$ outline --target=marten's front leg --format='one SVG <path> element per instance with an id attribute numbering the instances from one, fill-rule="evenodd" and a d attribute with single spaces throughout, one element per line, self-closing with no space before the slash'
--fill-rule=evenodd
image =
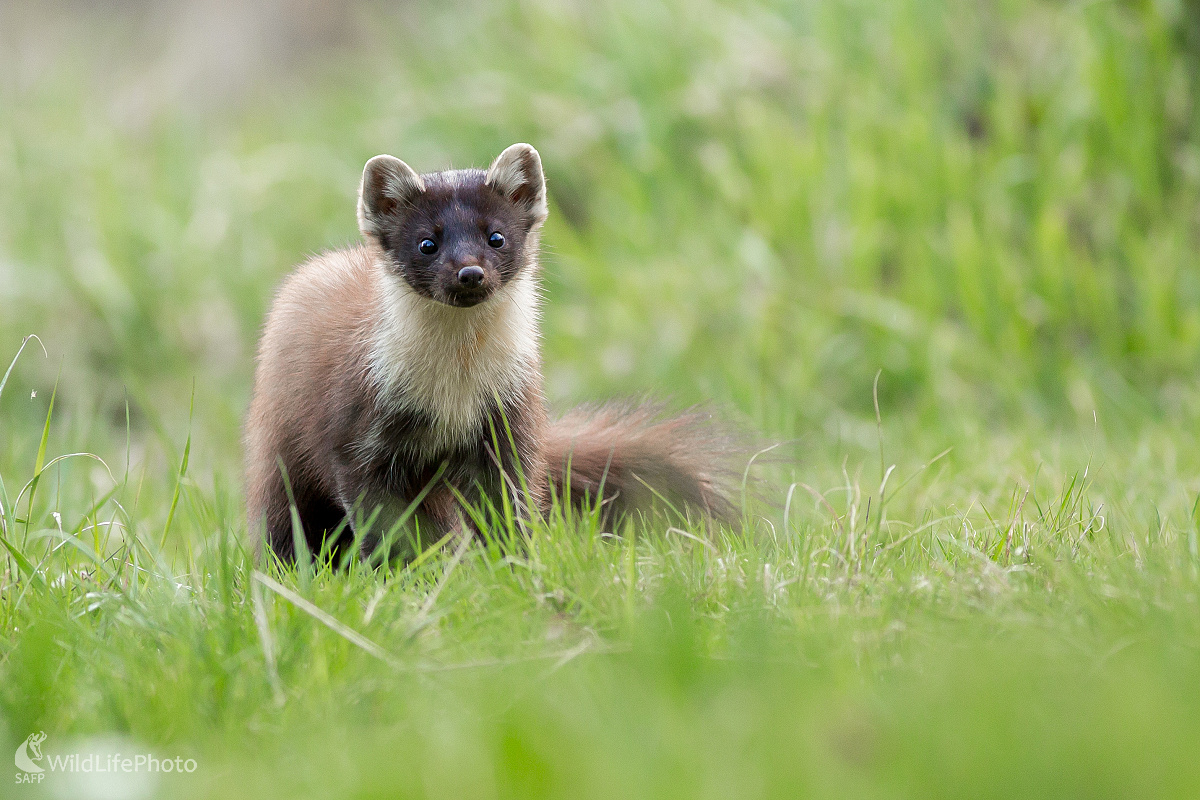
<path id="1" fill-rule="evenodd" d="M 463 522 L 464 514 L 444 476 L 436 472 L 421 483 L 402 491 L 360 479 L 348 470 L 339 477 L 339 492 L 360 557 L 388 562 L 394 559 L 409 560 L 450 532 L 456 530 L 469 534 L 470 530 Z"/>

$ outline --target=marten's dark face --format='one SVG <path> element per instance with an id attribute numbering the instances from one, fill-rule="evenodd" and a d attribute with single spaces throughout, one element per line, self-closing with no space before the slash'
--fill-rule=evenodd
<path id="1" fill-rule="evenodd" d="M 365 235 L 375 240 L 388 256 L 389 265 L 418 294 L 453 307 L 471 307 L 486 301 L 530 264 L 537 245 L 537 230 L 546 214 L 544 181 L 537 152 L 527 145 L 513 145 L 487 170 L 456 170 L 419 176 L 402 162 L 387 155 L 371 159 L 364 173 L 359 210 L 360 227 Z"/>
<path id="2" fill-rule="evenodd" d="M 527 262 L 525 255 L 534 221 L 531 216 L 485 183 L 485 171 L 471 170 L 422 176 L 427 187 L 394 215 L 394 224 L 379 230 L 378 241 L 390 256 L 394 267 L 415 291 L 429 298 L 457 307 L 469 307 L 484 302 L 502 286 L 518 274 Z"/>

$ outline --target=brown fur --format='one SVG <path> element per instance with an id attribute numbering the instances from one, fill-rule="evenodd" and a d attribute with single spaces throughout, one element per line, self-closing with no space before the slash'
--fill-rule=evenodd
<path id="1" fill-rule="evenodd" d="M 476 447 L 453 448 L 433 453 L 405 452 L 405 438 L 420 439 L 421 431 L 406 416 L 391 409 L 369 376 L 369 349 L 379 298 L 373 276 L 378 255 L 370 246 L 325 254 L 303 265 L 280 289 L 260 343 L 256 389 L 247 421 L 247 498 L 251 526 L 264 530 L 267 543 L 280 557 L 294 558 L 290 510 L 280 462 L 285 467 L 310 550 L 320 551 L 325 535 L 358 507 L 365 517 L 386 498 L 406 507 L 434 476 L 442 461 L 448 462 L 440 483 L 423 501 L 418 518 L 438 533 L 458 525 L 449 487 L 478 500 L 481 484 L 493 496 L 507 482 L 516 482 L 517 465 L 506 439 L 510 429 L 534 505 L 542 506 L 548 493 L 540 447 L 546 423 L 539 368 L 533 365 L 523 390 L 494 417 Z M 362 453 L 360 446 L 378 424 L 397 428 L 387 432 L 393 450 L 383 454 Z M 352 537 L 349 530 L 333 548 L 337 555 Z M 501 445 L 498 452 L 490 439 L 493 425 Z"/>
<path id="2" fill-rule="evenodd" d="M 604 521 L 616 523 L 632 512 L 646 511 L 664 501 L 679 511 L 694 510 L 721 521 L 733 522 L 737 516 L 736 491 L 739 475 L 734 467 L 744 451 L 707 412 L 698 409 L 672 417 L 657 403 L 611 403 L 573 410 L 548 428 L 542 449 L 553 486 L 577 508 L 600 501 Z"/>
<path id="3" fill-rule="evenodd" d="M 414 504 L 419 547 L 455 529 L 470 531 L 458 494 L 472 504 L 509 497 L 524 517 L 547 511 L 555 489 L 578 508 L 600 499 L 607 522 L 654 506 L 657 495 L 680 507 L 729 521 L 735 516 L 733 449 L 703 411 L 668 418 L 655 404 L 608 405 L 574 411 L 552 425 L 547 422 L 538 347 L 537 245 L 546 206 L 540 159 L 528 144 L 508 148 L 487 172 L 466 170 L 419 176 L 399 160 L 383 155 L 367 163 L 359 212 L 365 245 L 321 255 L 300 266 L 284 283 L 268 316 L 259 349 L 254 395 L 246 423 L 247 499 L 250 528 L 280 559 L 295 559 L 290 489 L 307 549 L 340 557 L 357 536 L 363 553 L 373 552 L 384 532 Z M 474 294 L 462 294 L 455 279 L 464 265 L 480 265 L 485 278 Z M 439 244 L 432 254 L 417 254 L 417 243 L 435 236 Z M 489 231 L 504 229 L 504 245 L 488 245 Z M 358 528 L 378 510 L 370 535 Z"/>

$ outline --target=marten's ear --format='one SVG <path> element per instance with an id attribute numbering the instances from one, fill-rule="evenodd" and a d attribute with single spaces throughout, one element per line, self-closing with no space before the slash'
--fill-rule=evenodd
<path id="1" fill-rule="evenodd" d="M 503 151 L 487 170 L 485 183 L 500 192 L 512 202 L 531 214 L 535 226 L 543 222 L 548 214 L 545 184 L 540 156 L 530 144 L 520 143 L 512 145 Z"/>
<path id="2" fill-rule="evenodd" d="M 359 227 L 364 236 L 376 236 L 387 218 L 394 214 L 396 210 L 410 203 L 416 196 L 425 191 L 424 183 L 418 174 L 404 162 L 390 155 L 379 155 L 370 159 L 365 166 L 359 192 L 358 215 Z"/>

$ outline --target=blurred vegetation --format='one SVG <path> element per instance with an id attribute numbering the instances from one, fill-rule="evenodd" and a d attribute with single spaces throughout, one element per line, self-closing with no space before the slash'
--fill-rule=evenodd
<path id="1" fill-rule="evenodd" d="M 444 8 L 420 4 L 356 10 L 353 46 L 320 45 L 297 35 L 280 46 L 316 52 L 293 70 L 247 69 L 233 97 L 196 85 L 171 93 L 140 77 L 119 34 L 76 39 L 38 69 L 12 69 L 0 92 L 0 253 L 4 311 L 0 331 L 13 350 L 23 334 L 38 332 L 53 356 L 16 373 L 14 396 L 46 383 L 66 358 L 65 391 L 94 400 L 110 418 L 122 420 L 125 387 L 144 406 L 183 406 L 194 377 L 204 412 L 232 433 L 245 402 L 256 333 L 274 285 L 305 254 L 354 240 L 353 199 L 361 163 L 375 152 L 393 152 L 423 169 L 483 163 L 514 139 L 535 142 L 545 159 L 554 208 L 546 235 L 548 379 L 556 403 L 647 389 L 732 403 L 773 432 L 802 432 L 838 409 L 870 416 L 875 371 L 885 406 L 954 415 L 971 405 L 986 415 L 1152 414 L 1191 398 L 1200 350 L 1200 276 L 1194 258 L 1200 234 L 1196 10 L 1173 3 L 839 2 L 827 3 L 491 3 Z M 146 56 L 143 72 L 166 68 Z"/>
<path id="2" fill-rule="evenodd" d="M 1082 2 L 911 0 L 413 3 L 343 7 L 307 0 L 255 3 L 0 5 L 0 365 L 35 333 L 0 396 L 0 529 L 9 547 L 0 595 L 0 745 L 45 728 L 57 753 L 69 737 L 101 735 L 202 761 L 199 778 L 163 783 L 166 796 L 452 797 L 1133 797 L 1195 796 L 1200 638 L 1200 3 L 1176 1 Z M 355 241 L 354 196 L 365 159 L 389 151 L 421 170 L 485 164 L 512 141 L 531 141 L 543 155 L 552 200 L 544 247 L 546 387 L 555 408 L 616 395 L 665 394 L 680 404 L 711 400 L 781 447 L 760 484 L 771 504 L 753 508 L 744 530 L 599 531 L 593 522 L 552 518 L 526 538 L 501 525 L 468 551 L 431 553 L 417 567 L 332 574 L 260 566 L 276 588 L 255 577 L 242 519 L 239 439 L 259 327 L 275 285 L 305 255 Z M 336 622 L 368 638 L 377 651 L 338 633 Z"/>

